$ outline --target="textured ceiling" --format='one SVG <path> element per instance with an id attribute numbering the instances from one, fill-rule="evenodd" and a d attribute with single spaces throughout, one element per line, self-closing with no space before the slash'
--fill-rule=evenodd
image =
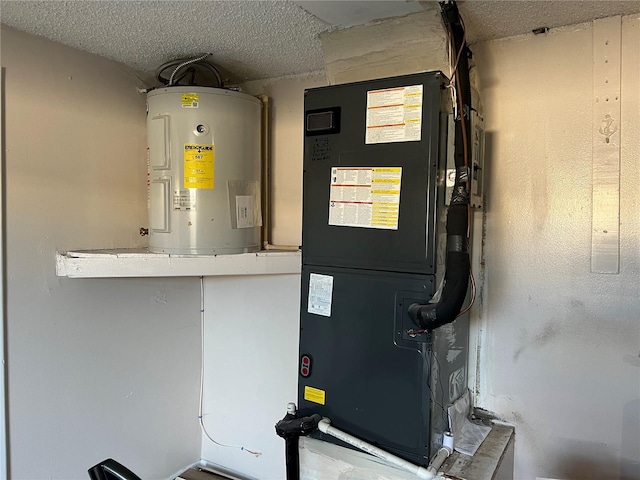
<path id="1" fill-rule="evenodd" d="M 355 1 L 333 0 L 293 0 L 296 4 L 333 26 L 342 28 L 351 26 L 360 25 L 379 19 L 401 16 L 421 11 L 428 4 L 433 4 L 433 9 L 437 6 L 436 2 L 421 2 L 412 0 L 404 1 L 394 1 L 366 0 Z"/>
<path id="2" fill-rule="evenodd" d="M 317 34 L 330 28 L 357 24 L 383 17 L 402 15 L 424 8 L 435 9 L 434 2 L 408 0 L 382 1 L 293 1 L 159 0 L 127 1 L 123 0 L 75 1 L 30 0 L 0 0 L 0 20 L 11 27 L 122 62 L 150 74 L 161 64 L 170 59 L 212 52 L 214 61 L 235 80 L 266 78 L 317 71 L 323 68 L 322 53 Z M 458 2 L 466 23 L 470 42 L 523 34 L 542 26 L 554 27 L 590 21 L 596 18 L 640 12 L 640 0 L 626 1 L 609 0 L 599 1 L 490 1 L 469 0 Z"/>
<path id="3" fill-rule="evenodd" d="M 640 12 L 640 0 L 621 1 L 617 0 L 590 1 L 580 0 L 541 0 L 537 1 L 523 0 L 468 0 L 459 2 L 460 10 L 469 33 L 469 39 L 471 43 L 491 39 L 508 37 L 531 32 L 533 29 L 545 26 L 551 28 L 588 22 L 598 18 L 602 18 L 617 15 L 627 15 Z"/>
<path id="4" fill-rule="evenodd" d="M 26 0 L 26 1 L 1 1 L 0 20 L 6 25 L 119 61 L 150 74 L 166 60 L 208 52 L 213 52 L 213 61 L 232 73 L 236 80 L 274 77 L 323 69 L 321 49 L 317 34 L 327 29 L 328 25 L 291 2 L 161 0 L 129 1 L 76 1 Z"/>

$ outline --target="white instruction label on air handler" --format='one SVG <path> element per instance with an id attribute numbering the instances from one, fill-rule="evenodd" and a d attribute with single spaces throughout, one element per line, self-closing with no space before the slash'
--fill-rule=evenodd
<path id="1" fill-rule="evenodd" d="M 381 229 L 398 230 L 398 225 L 402 167 L 331 167 L 331 182 L 329 206 L 329 225 Z"/>
<path id="2" fill-rule="evenodd" d="M 331 316 L 332 297 L 333 285 L 333 276 L 311 273 L 309 281 L 308 304 L 308 313 L 329 317 Z"/>
<path id="3" fill-rule="evenodd" d="M 365 143 L 370 144 L 415 141 L 421 141 L 423 91 L 423 85 L 414 85 L 412 86 L 400 87 L 370 91 L 367 92 L 366 135 Z"/>

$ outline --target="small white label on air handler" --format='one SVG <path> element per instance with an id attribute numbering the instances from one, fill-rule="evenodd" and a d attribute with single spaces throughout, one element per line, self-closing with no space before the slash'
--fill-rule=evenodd
<path id="1" fill-rule="evenodd" d="M 311 272 L 309 281 L 308 304 L 308 313 L 329 317 L 331 316 L 332 297 L 333 285 L 333 277 L 331 276 L 312 273 Z"/>
<path id="2" fill-rule="evenodd" d="M 402 167 L 332 167 L 329 207 L 329 225 L 380 229 L 397 230 L 398 226 Z"/>
<path id="3" fill-rule="evenodd" d="M 370 144 L 415 141 L 421 141 L 423 90 L 423 85 L 409 86 L 370 91 L 367 92 L 366 134 L 365 143 Z"/>

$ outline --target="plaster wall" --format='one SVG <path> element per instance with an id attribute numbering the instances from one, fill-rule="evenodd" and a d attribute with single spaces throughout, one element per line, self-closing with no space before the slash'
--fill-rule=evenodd
<path id="1" fill-rule="evenodd" d="M 487 174 L 488 187 L 485 248 L 486 273 L 481 321 L 476 403 L 495 412 L 516 426 L 515 478 L 640 479 L 640 189 L 640 18 L 634 16 L 622 18 L 620 209 L 620 274 L 614 275 L 590 273 L 591 256 L 593 104 L 593 23 L 560 28 L 539 36 L 530 35 L 483 43 L 473 48 L 483 96 L 487 134 Z"/>
<path id="2" fill-rule="evenodd" d="M 285 415 L 287 402 L 297 402 L 297 375 L 300 274 L 242 277 L 209 277 L 204 279 L 205 349 L 205 381 L 203 411 L 203 420 L 209 436 L 202 439 L 202 459 L 246 478 L 265 480 L 281 480 L 286 479 L 284 457 L 284 440 L 276 435 L 274 425 Z"/>
<path id="3" fill-rule="evenodd" d="M 143 478 L 162 479 L 199 459 L 200 434 L 197 417 L 198 372 L 200 363 L 199 292 L 197 279 L 71 279 L 55 277 L 55 252 L 75 249 L 138 247 L 146 242 L 138 236 L 138 228 L 146 224 L 145 99 L 135 91 L 140 85 L 136 73 L 114 62 L 4 27 L 1 31 L 2 67 L 6 68 L 6 162 L 8 414 L 11 479 L 87 479 L 87 468 L 110 456 L 129 467 Z"/>

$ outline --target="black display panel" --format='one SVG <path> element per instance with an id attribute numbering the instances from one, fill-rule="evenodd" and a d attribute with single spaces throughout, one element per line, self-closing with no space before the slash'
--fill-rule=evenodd
<path id="1" fill-rule="evenodd" d="M 309 136 L 313 135 L 330 134 L 335 134 L 340 132 L 340 124 L 341 120 L 340 113 L 340 107 L 335 107 L 331 108 L 324 108 L 320 110 L 310 111 L 306 111 L 305 130 L 305 134 Z"/>

